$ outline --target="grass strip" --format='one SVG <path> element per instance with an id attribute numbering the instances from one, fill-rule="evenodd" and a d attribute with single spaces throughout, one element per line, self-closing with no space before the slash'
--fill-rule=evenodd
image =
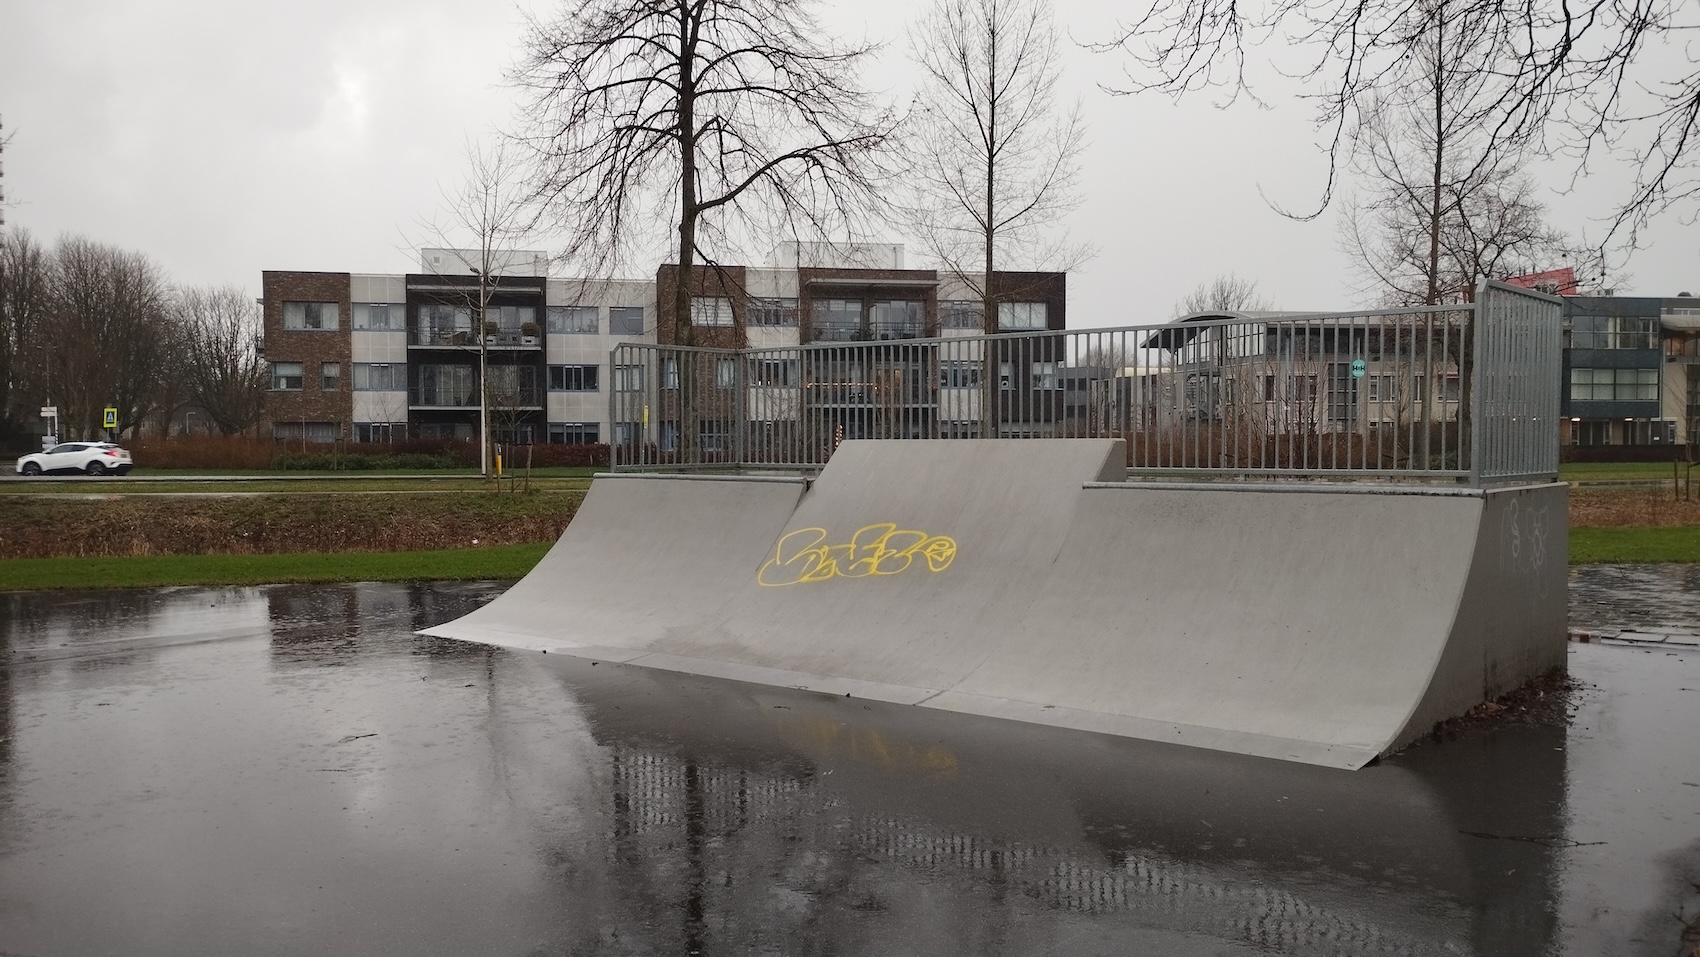
<path id="1" fill-rule="evenodd" d="M 1560 465 L 1559 478 L 1563 481 L 1670 481 L 1674 475 L 1671 461 L 1657 462 L 1564 463 Z M 1686 475 L 1686 466 L 1679 468 L 1675 474 Z"/>
<path id="2" fill-rule="evenodd" d="M 349 552 L 326 554 L 281 554 L 103 557 L 71 557 L 0 560 L 0 591 L 23 590 L 155 587 L 189 585 L 244 585 L 305 582 L 466 580 L 505 580 L 521 578 L 541 559 L 552 543 L 528 543 L 478 548 L 398 552 Z"/>
<path id="3" fill-rule="evenodd" d="M 1653 527 L 1574 528 L 1569 529 L 1569 564 L 1616 563 L 1700 563 L 1700 526 L 1659 526 Z"/>

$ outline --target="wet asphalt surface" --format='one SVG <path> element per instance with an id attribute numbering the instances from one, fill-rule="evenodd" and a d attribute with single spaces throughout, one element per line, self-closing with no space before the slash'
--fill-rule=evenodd
<path id="1" fill-rule="evenodd" d="M 1700 925 L 1700 650 L 1571 645 L 1571 672 L 1585 684 L 1571 728 L 1516 725 L 1422 746 L 1353 773 L 414 636 L 499 594 L 500 584 L 324 586 L 0 595 L 0 956 L 194 954 L 920 954 L 1690 954 Z M 1700 631 L 1700 579 L 1665 569 L 1586 569 L 1573 583 L 1573 625 L 1645 615 Z"/>

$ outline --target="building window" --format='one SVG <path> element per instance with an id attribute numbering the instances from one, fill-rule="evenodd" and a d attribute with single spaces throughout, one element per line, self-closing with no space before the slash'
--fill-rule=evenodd
<path id="1" fill-rule="evenodd" d="M 383 304 L 354 303 L 352 307 L 352 329 L 362 331 L 402 331 L 404 327 L 402 307 L 398 305 Z"/>
<path id="2" fill-rule="evenodd" d="M 638 422 L 618 422 L 613 425 L 613 440 L 616 445 L 632 445 L 636 443 L 641 435 L 640 426 Z"/>
<path id="3" fill-rule="evenodd" d="M 1655 349 L 1658 345 L 1659 321 L 1657 317 L 1610 316 L 1594 316 L 1578 315 L 1571 318 L 1570 346 L 1576 349 Z"/>
<path id="4" fill-rule="evenodd" d="M 645 367 L 641 365 L 616 365 L 613 370 L 614 376 L 614 391 L 624 393 L 643 392 L 645 388 Z"/>
<path id="5" fill-rule="evenodd" d="M 325 444 L 337 441 L 340 437 L 340 425 L 334 422 L 295 422 L 277 422 L 273 424 L 273 436 L 275 440 Z"/>
<path id="6" fill-rule="evenodd" d="M 757 385 L 772 387 L 795 387 L 798 382 L 798 360 L 784 360 L 762 359 L 752 362 L 752 373 Z"/>
<path id="7" fill-rule="evenodd" d="M 547 330 L 549 334 L 583 334 L 594 335 L 599 332 L 598 310 L 594 307 L 572 306 L 551 306 L 546 308 Z"/>
<path id="8" fill-rule="evenodd" d="M 723 297 L 692 297 L 690 305 L 691 324 L 695 326 L 728 327 L 734 325 L 734 315 L 731 298 Z"/>
<path id="9" fill-rule="evenodd" d="M 480 400 L 475 367 L 468 365 L 444 364 L 421 364 L 417 370 L 417 385 L 413 392 L 411 400 L 413 404 L 425 406 L 470 407 L 477 406 Z"/>
<path id="10" fill-rule="evenodd" d="M 1047 328 L 1047 304 L 1043 302 L 1010 302 L 998 304 L 998 326 L 1001 331 L 1040 330 Z"/>
<path id="11" fill-rule="evenodd" d="M 337 362 L 321 362 L 320 367 L 320 391 L 339 391 L 341 379 L 341 364 Z"/>
<path id="12" fill-rule="evenodd" d="M 727 390 L 736 388 L 738 379 L 737 366 L 737 361 L 733 359 L 717 359 L 715 369 L 715 382 L 718 389 Z"/>
<path id="13" fill-rule="evenodd" d="M 939 326 L 941 330 L 949 329 L 983 331 L 983 302 L 976 300 L 950 300 L 939 302 Z"/>
<path id="14" fill-rule="evenodd" d="M 1285 397 L 1286 401 L 1312 402 L 1318 397 L 1318 379 L 1317 375 L 1294 374 L 1286 376 Z"/>
<path id="15" fill-rule="evenodd" d="M 471 343 L 471 310 L 443 304 L 422 304 L 417 309 L 417 326 L 414 342 L 421 345 L 466 345 Z"/>
<path id="16" fill-rule="evenodd" d="M 674 420 L 664 420 L 659 423 L 658 436 L 658 450 L 662 452 L 674 452 L 678 450 L 679 431 L 678 422 Z"/>
<path id="17" fill-rule="evenodd" d="M 644 336 L 644 308 L 640 306 L 617 306 L 609 308 L 609 333 L 615 336 Z"/>
<path id="18" fill-rule="evenodd" d="M 1576 401 L 1658 401 L 1658 369 L 1606 369 L 1572 368 L 1571 373 L 1571 400 Z"/>
<path id="19" fill-rule="evenodd" d="M 1033 362 L 1032 367 L 1032 389 L 1037 390 L 1056 390 L 1060 388 L 1057 372 L 1057 362 Z"/>
<path id="20" fill-rule="evenodd" d="M 406 366 L 401 364 L 379 363 L 353 363 L 352 368 L 352 388 L 356 391 L 391 391 L 406 390 Z"/>
<path id="21" fill-rule="evenodd" d="M 852 341 L 861 338 L 862 324 L 862 303 L 857 300 L 825 299 L 812 302 L 813 339 L 835 341 Z"/>
<path id="22" fill-rule="evenodd" d="M 870 304 L 870 326 L 871 338 L 878 340 L 920 337 L 924 332 L 925 315 L 923 302 L 915 301 L 876 301 Z"/>
<path id="23" fill-rule="evenodd" d="M 283 328 L 287 330 L 304 330 L 333 331 L 337 329 L 339 320 L 338 304 L 319 302 L 283 302 Z"/>
<path id="24" fill-rule="evenodd" d="M 271 381 L 271 389 L 277 391 L 299 391 L 303 389 L 304 377 L 303 364 L 298 362 L 274 362 L 270 365 L 272 370 Z"/>
<path id="25" fill-rule="evenodd" d="M 677 390 L 679 386 L 679 379 L 678 360 L 674 358 L 663 358 L 660 363 L 660 371 L 662 382 L 662 388 L 666 390 Z"/>
<path id="26" fill-rule="evenodd" d="M 702 452 L 725 452 L 731 450 L 731 423 L 723 420 L 702 420 L 698 422 L 699 447 Z"/>
<path id="27" fill-rule="evenodd" d="M 599 423 L 552 423 L 549 427 L 549 443 L 554 444 L 571 444 L 576 445 L 595 444 L 600 441 Z"/>
<path id="28" fill-rule="evenodd" d="M 560 392 L 595 392 L 599 390 L 598 376 L 599 365 L 550 365 L 549 370 L 549 390 Z"/>
<path id="29" fill-rule="evenodd" d="M 798 304 L 796 298 L 761 299 L 750 298 L 747 309 L 747 324 L 753 326 L 780 327 L 795 327 L 799 325 Z"/>
<path id="30" fill-rule="evenodd" d="M 384 444 L 407 440 L 407 422 L 385 423 L 355 423 L 354 428 L 356 441 L 361 443 Z"/>
<path id="31" fill-rule="evenodd" d="M 945 360 L 940 363 L 940 388 L 977 388 L 980 384 L 980 366 L 978 362 L 958 360 Z"/>

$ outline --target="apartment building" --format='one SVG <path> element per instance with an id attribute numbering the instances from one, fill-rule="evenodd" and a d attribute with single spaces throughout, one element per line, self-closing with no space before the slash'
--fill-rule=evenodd
<path id="1" fill-rule="evenodd" d="M 996 357 L 1004 396 L 990 417 L 980 377 L 988 359 L 979 340 L 953 351 L 903 344 L 909 340 L 1060 330 L 1066 328 L 1066 273 L 997 273 L 991 283 L 997 314 L 987 318 L 974 282 L 904 266 L 902 245 L 822 246 L 782 244 L 768 266 L 696 265 L 684 279 L 692 292 L 687 323 L 673 321 L 679 268 L 662 264 L 653 280 L 590 282 L 549 277 L 544 253 L 508 251 L 489 269 L 473 269 L 468 251 L 426 249 L 419 273 L 402 275 L 270 271 L 263 273 L 264 345 L 272 375 L 267 415 L 272 436 L 289 442 L 392 441 L 406 436 L 471 439 L 477 434 L 481 401 L 494 437 L 513 442 L 581 443 L 651 441 L 666 449 L 678 443 L 677 368 L 610 368 L 610 353 L 620 342 L 676 345 L 687 326 L 693 346 L 775 350 L 770 360 L 751 360 L 752 396 L 774 398 L 769 420 L 782 429 L 781 392 L 825 415 L 838 438 L 880 434 L 986 434 L 1010 434 L 1062 413 L 1062 340 L 1030 335 Z M 609 411 L 614 392 L 654 394 L 655 425 Z M 692 409 L 700 442 L 722 441 L 725 420 L 709 406 Z M 919 401 L 898 425 L 878 419 L 882 401 L 901 393 Z M 705 365 L 691 374 L 725 380 L 735 370 Z M 1054 392 L 1056 413 L 1040 412 L 1032 395 Z M 890 343 L 890 348 L 832 350 L 831 343 Z M 705 395 L 726 381 L 703 382 Z"/>
<path id="2" fill-rule="evenodd" d="M 1579 296 L 1565 299 L 1564 444 L 1581 446 L 1651 446 L 1700 443 L 1700 300 L 1685 292 L 1673 297 Z"/>

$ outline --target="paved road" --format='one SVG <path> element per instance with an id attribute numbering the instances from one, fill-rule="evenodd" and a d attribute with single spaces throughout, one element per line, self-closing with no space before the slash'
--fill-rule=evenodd
<path id="1" fill-rule="evenodd" d="M 1700 746 L 1700 654 L 1575 644 L 1570 667 L 1588 686 L 1572 728 L 1522 727 L 1420 747 L 1359 772 L 1348 772 L 414 636 L 491 598 L 502 586 L 322 586 L 0 595 L 0 951 L 6 955 L 393 954 L 1244 954 L 1676 954 L 1681 915 L 1700 917 Z"/>

